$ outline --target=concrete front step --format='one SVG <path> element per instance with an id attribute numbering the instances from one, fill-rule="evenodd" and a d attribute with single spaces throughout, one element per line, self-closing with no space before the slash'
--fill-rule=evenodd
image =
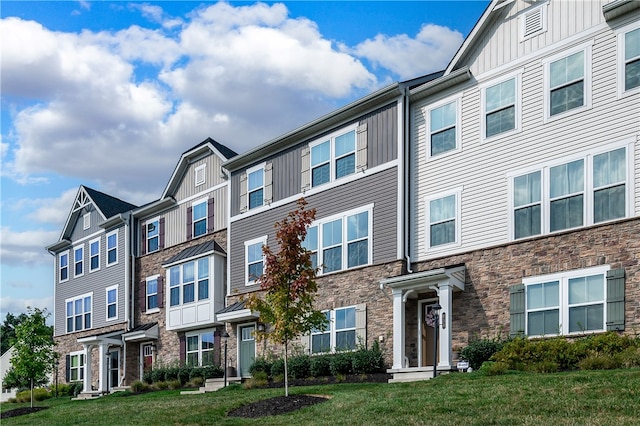
<path id="1" fill-rule="evenodd" d="M 201 394 L 207 392 L 214 392 L 224 387 L 224 378 L 215 378 L 211 379 L 206 379 L 205 385 L 201 387 L 197 390 L 187 391 L 181 391 L 181 395 L 186 395 Z M 241 377 L 227 377 L 227 385 L 237 383 L 241 383 Z"/>
<path id="2" fill-rule="evenodd" d="M 388 380 L 388 383 L 394 383 L 411 382 L 428 380 L 433 378 L 433 367 L 412 367 L 414 368 L 396 369 L 391 369 L 386 371 L 390 374 L 392 374 L 392 378 Z M 437 375 L 447 374 L 451 371 L 447 370 L 442 370 L 438 369 Z"/>
<path id="3" fill-rule="evenodd" d="M 75 401 L 78 400 L 85 400 L 94 399 L 98 398 L 102 396 L 102 393 L 98 392 L 81 392 L 81 393 L 77 395 L 77 397 L 71 399 Z"/>

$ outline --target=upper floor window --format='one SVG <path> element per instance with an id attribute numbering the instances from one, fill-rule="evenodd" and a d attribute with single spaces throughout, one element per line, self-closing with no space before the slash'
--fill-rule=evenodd
<path id="1" fill-rule="evenodd" d="M 257 239 L 245 242 L 245 283 L 248 285 L 256 283 L 262 275 L 264 271 L 264 256 L 261 248 L 266 244 L 267 236 Z"/>
<path id="2" fill-rule="evenodd" d="M 262 206 L 264 203 L 264 166 L 262 165 L 257 168 L 248 171 L 247 176 L 248 205 L 249 209 L 251 209 Z"/>
<path id="3" fill-rule="evenodd" d="M 489 138 L 500 134 L 519 129 L 520 113 L 520 80 L 519 75 L 509 78 L 499 83 L 490 85 L 482 89 L 483 104 L 484 112 L 484 120 L 483 124 L 484 130 L 483 138 Z"/>
<path id="4" fill-rule="evenodd" d="M 214 365 L 214 331 L 206 331 L 195 334 L 187 334 L 186 339 L 186 364 L 190 366 L 199 366 Z"/>
<path id="5" fill-rule="evenodd" d="M 84 259 L 84 246 L 74 247 L 74 277 L 82 276 L 84 273 L 83 265 Z"/>
<path id="6" fill-rule="evenodd" d="M 368 206 L 363 209 L 355 210 L 338 215 L 329 217 L 315 222 L 308 228 L 307 235 L 303 244 L 306 249 L 312 252 L 312 261 L 314 266 L 321 265 L 322 269 L 321 273 L 328 273 L 370 264 L 372 256 L 371 252 L 372 248 L 371 240 L 372 226 L 372 206 Z"/>
<path id="7" fill-rule="evenodd" d="M 459 236 L 460 230 L 460 190 L 456 191 L 427 197 L 427 221 L 428 247 L 432 248 L 460 242 Z"/>
<path id="8" fill-rule="evenodd" d="M 65 251 L 65 252 L 59 254 L 59 278 L 60 282 L 68 281 L 69 277 L 69 251 Z"/>
<path id="9" fill-rule="evenodd" d="M 118 230 L 116 230 L 111 232 L 106 235 L 107 247 L 107 266 L 109 266 L 117 263 L 118 261 L 117 248 L 118 250 Z"/>
<path id="10" fill-rule="evenodd" d="M 159 290 L 158 281 L 158 276 L 154 276 L 156 277 L 151 277 L 146 279 L 146 290 L 145 288 L 146 298 L 145 302 L 146 304 L 146 311 L 155 309 L 159 307 L 158 300 L 158 288 Z"/>
<path id="11" fill-rule="evenodd" d="M 116 285 L 110 287 L 106 289 L 106 310 L 107 314 L 106 319 L 108 320 L 117 319 L 117 309 L 118 301 L 117 292 L 118 286 Z"/>
<path id="12" fill-rule="evenodd" d="M 619 94 L 621 95 L 627 92 L 635 94 L 640 87 L 640 30 L 637 23 L 633 24 L 626 26 L 619 30 L 618 35 L 619 89 Z"/>
<path id="13" fill-rule="evenodd" d="M 91 224 L 91 213 L 87 213 L 83 215 L 83 230 L 86 230 L 90 228 Z"/>
<path id="14" fill-rule="evenodd" d="M 590 95 L 591 91 L 590 82 L 591 77 L 590 70 L 590 58 L 591 48 L 589 46 L 575 49 L 568 54 L 564 53 L 562 57 L 554 56 L 545 63 L 546 83 L 547 112 L 546 117 L 553 117 L 574 110 L 590 106 Z"/>
<path id="15" fill-rule="evenodd" d="M 630 179 L 627 164 L 627 148 L 623 146 L 610 151 L 590 153 L 575 160 L 555 165 L 543 166 L 538 170 L 513 177 L 513 220 L 514 238 L 518 239 L 547 232 L 553 232 L 626 217 L 628 206 L 628 183 Z"/>
<path id="16" fill-rule="evenodd" d="M 157 218 L 146 223 L 146 248 L 147 253 L 150 253 L 159 250 L 159 219 Z"/>
<path id="17" fill-rule="evenodd" d="M 453 151 L 458 149 L 459 132 L 458 114 L 458 100 L 446 100 L 444 104 L 438 104 L 433 108 L 429 110 L 429 141 L 428 146 L 429 152 L 429 156 L 435 156 L 446 152 Z"/>
<path id="18" fill-rule="evenodd" d="M 65 301 L 66 305 L 66 329 L 67 333 L 91 328 L 92 296 L 91 294 L 86 294 Z"/>
<path id="19" fill-rule="evenodd" d="M 354 129 L 347 132 L 329 137 L 328 139 L 321 142 L 310 145 L 311 177 L 311 186 L 314 187 L 346 176 L 355 173 L 356 169 L 356 133 Z"/>
<path id="20" fill-rule="evenodd" d="M 192 213 L 193 235 L 194 238 L 203 235 L 207 233 L 207 200 L 204 200 L 195 202 L 192 206 Z"/>
<path id="21" fill-rule="evenodd" d="M 90 272 L 100 269 L 100 238 L 93 240 L 89 243 L 90 253 Z"/>
<path id="22" fill-rule="evenodd" d="M 195 186 L 201 185 L 205 183 L 206 177 L 206 164 L 203 164 L 194 168 L 194 176 Z"/>
<path id="23" fill-rule="evenodd" d="M 171 267 L 169 271 L 170 302 L 170 306 L 175 306 L 209 298 L 209 257 L 205 257 L 197 260 L 184 263 L 184 264 Z"/>

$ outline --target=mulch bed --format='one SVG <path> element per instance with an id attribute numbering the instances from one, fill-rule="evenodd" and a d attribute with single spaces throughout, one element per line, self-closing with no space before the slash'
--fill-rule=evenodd
<path id="1" fill-rule="evenodd" d="M 329 399 L 325 397 L 308 395 L 291 395 L 287 396 L 280 396 L 258 401 L 253 403 L 242 406 L 229 412 L 228 416 L 232 417 L 257 418 L 265 416 L 285 414 L 302 408 L 324 402 Z"/>
<path id="2" fill-rule="evenodd" d="M 49 407 L 39 406 L 41 407 L 24 407 L 3 411 L 0 415 L 0 419 L 3 419 L 18 416 L 24 415 L 50 408 Z"/>

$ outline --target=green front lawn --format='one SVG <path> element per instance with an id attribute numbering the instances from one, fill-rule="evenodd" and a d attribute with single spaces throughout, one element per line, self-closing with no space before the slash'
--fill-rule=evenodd
<path id="1" fill-rule="evenodd" d="M 640 368 L 627 370 L 585 371 L 553 374 L 511 373 L 499 376 L 454 373 L 430 381 L 398 384 L 341 384 L 290 388 L 290 394 L 304 393 L 331 396 L 329 401 L 285 415 L 258 419 L 242 419 L 225 417 L 226 412 L 241 405 L 266 398 L 283 395 L 283 389 L 258 389 L 246 390 L 236 387 L 201 395 L 180 395 L 178 391 L 163 391 L 123 397 L 116 394 L 90 401 L 71 401 L 67 398 L 53 399 L 37 403 L 51 408 L 33 414 L 3 420 L 1 425 L 55 425 L 76 424 L 109 425 L 132 424 L 156 425 L 177 424 L 181 425 L 194 424 L 238 425 L 246 424 L 277 425 L 515 425 L 523 424 L 552 425 L 640 425 Z M 5 404 L 1 406 L 2 411 L 29 404 Z"/>

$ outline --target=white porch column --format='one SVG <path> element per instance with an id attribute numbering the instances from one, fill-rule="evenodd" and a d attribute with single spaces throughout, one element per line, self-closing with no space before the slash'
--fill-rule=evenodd
<path id="1" fill-rule="evenodd" d="M 438 369 L 451 369 L 451 349 L 452 301 L 453 290 L 452 285 L 448 282 L 440 284 L 438 293 L 439 299 L 439 303 L 442 308 L 440 312 L 439 348 L 439 356 Z"/>
<path id="2" fill-rule="evenodd" d="M 99 350 L 99 373 L 98 392 L 107 392 L 108 376 L 108 370 L 109 366 L 107 361 L 107 357 L 108 345 L 103 343 L 98 346 Z"/>
<path id="3" fill-rule="evenodd" d="M 91 379 L 92 375 L 91 362 L 92 362 L 91 357 L 91 350 L 92 346 L 88 344 L 83 344 L 84 356 L 84 363 L 85 361 L 84 369 L 84 373 L 83 388 L 82 392 L 91 392 Z"/>
<path id="4" fill-rule="evenodd" d="M 392 289 L 393 301 L 393 369 L 399 369 L 404 367 L 405 343 L 405 307 L 403 301 L 403 291 L 399 289 Z"/>

